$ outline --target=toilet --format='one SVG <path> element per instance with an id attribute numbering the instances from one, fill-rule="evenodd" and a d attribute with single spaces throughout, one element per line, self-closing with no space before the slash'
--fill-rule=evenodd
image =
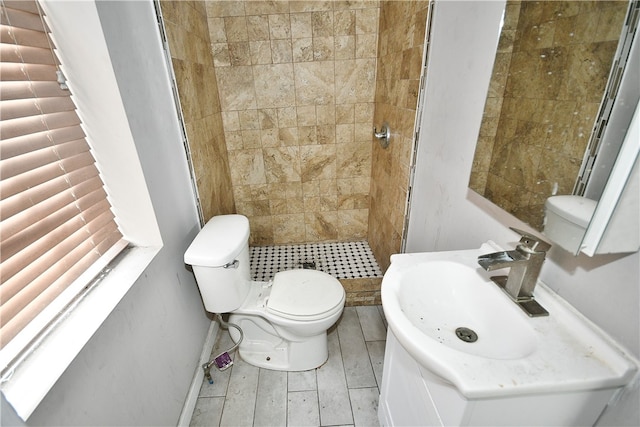
<path id="1" fill-rule="evenodd" d="M 299 269 L 277 272 L 270 282 L 251 281 L 249 261 L 249 221 L 244 215 L 220 215 L 210 219 L 195 238 L 185 253 L 184 262 L 192 266 L 206 310 L 212 313 L 230 313 L 229 322 L 237 325 L 243 330 L 243 338 L 239 348 L 240 357 L 252 365 L 269 369 L 287 371 L 301 371 L 313 369 L 323 364 L 328 359 L 327 330 L 340 318 L 345 302 L 345 291 L 338 280 L 326 273 L 314 270 Z M 240 333 L 230 327 L 231 338 L 237 343 L 240 338 Z"/>
<path id="2" fill-rule="evenodd" d="M 558 195 L 549 197 L 545 202 L 544 234 L 552 241 L 561 247 L 575 254 L 579 252 L 587 228 L 590 222 L 597 205 L 596 201 L 581 196 L 573 195 Z"/>

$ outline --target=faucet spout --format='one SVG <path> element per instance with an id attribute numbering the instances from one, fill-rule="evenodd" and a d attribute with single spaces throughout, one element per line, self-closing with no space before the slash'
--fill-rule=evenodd
<path id="1" fill-rule="evenodd" d="M 533 293 L 546 253 L 550 247 L 548 243 L 522 231 L 512 228 L 522 236 L 515 250 L 491 253 L 478 257 L 478 263 L 487 271 L 491 271 L 504 268 L 510 268 L 508 276 L 494 276 L 490 278 L 500 287 L 531 316 L 549 315 L 547 311 L 534 300 Z"/>
<path id="2" fill-rule="evenodd" d="M 491 271 L 504 268 L 511 268 L 515 263 L 527 261 L 525 257 L 517 251 L 514 250 L 510 251 L 497 252 L 480 256 L 478 259 L 478 263 L 487 271 Z"/>

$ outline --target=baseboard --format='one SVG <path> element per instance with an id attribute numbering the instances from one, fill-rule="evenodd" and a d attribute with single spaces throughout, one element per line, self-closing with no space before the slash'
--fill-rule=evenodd
<path id="1" fill-rule="evenodd" d="M 202 383 L 204 380 L 204 372 L 201 366 L 209 361 L 210 356 L 219 330 L 219 325 L 217 321 L 213 320 L 210 325 L 205 342 L 204 342 L 199 362 L 195 370 L 191 385 L 187 394 L 186 399 L 177 424 L 178 427 L 188 427 L 190 423 L 195 408 Z"/>

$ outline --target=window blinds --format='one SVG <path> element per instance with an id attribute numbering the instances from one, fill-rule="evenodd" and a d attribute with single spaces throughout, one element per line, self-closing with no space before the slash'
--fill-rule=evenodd
<path id="1" fill-rule="evenodd" d="M 3 1 L 1 5 L 0 38 L 0 308 L 0 349 L 4 346 L 86 270 L 108 253 L 115 257 L 112 248 L 126 245 L 116 223 L 101 179 L 69 91 L 62 89 L 57 80 L 58 61 L 53 51 L 53 44 L 36 1 Z"/>

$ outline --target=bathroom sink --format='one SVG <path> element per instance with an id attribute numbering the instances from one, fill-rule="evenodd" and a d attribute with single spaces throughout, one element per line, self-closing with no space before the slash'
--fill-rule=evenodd
<path id="1" fill-rule="evenodd" d="M 403 347 L 422 367 L 442 380 L 453 385 L 467 398 L 480 398 L 522 394 L 613 388 L 626 384 L 636 371 L 636 365 L 616 344 L 574 309 L 542 283 L 536 285 L 535 298 L 550 312 L 548 317 L 529 317 L 499 288 L 489 278 L 501 272 L 485 272 L 477 263 L 478 256 L 502 250 L 494 242 L 487 242 L 478 249 L 455 251 L 392 255 L 391 264 L 382 281 L 382 303 L 390 329 Z"/>
<path id="2" fill-rule="evenodd" d="M 533 328 L 521 314 L 519 308 L 514 304 L 506 304 L 502 295 L 498 292 L 487 292 L 484 286 L 478 286 L 478 274 L 475 268 L 449 261 L 427 261 L 408 267 L 400 279 L 401 283 L 397 293 L 398 301 L 404 315 L 418 331 L 438 343 L 459 351 L 482 357 L 496 359 L 515 359 L 525 357 L 536 349 L 536 338 Z"/>

